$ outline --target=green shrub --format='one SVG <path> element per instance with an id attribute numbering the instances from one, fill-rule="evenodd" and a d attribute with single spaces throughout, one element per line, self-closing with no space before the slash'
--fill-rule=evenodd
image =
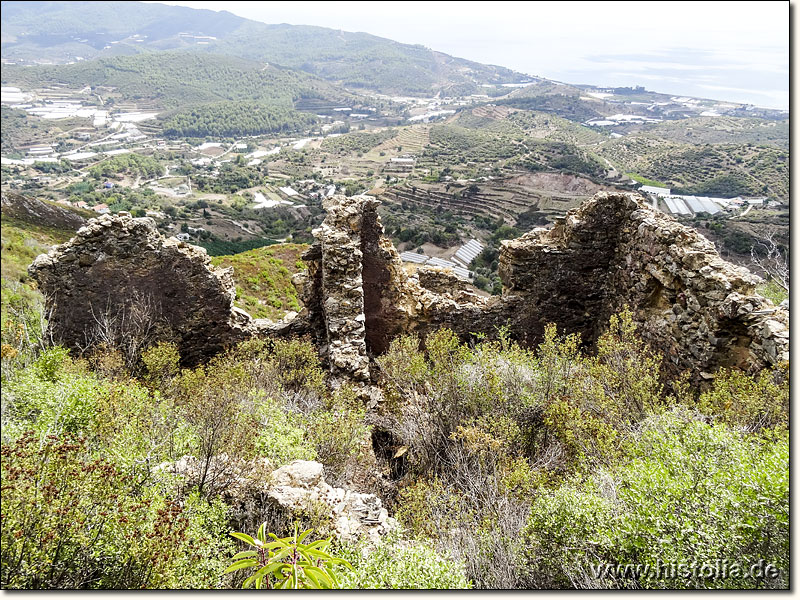
<path id="1" fill-rule="evenodd" d="M 633 431 L 640 420 L 660 407 L 663 394 L 659 374 L 661 360 L 636 335 L 631 311 L 626 310 L 611 317 L 608 331 L 598 339 L 596 356 L 581 358 L 575 355 L 577 340 L 567 338 L 559 348 L 552 328 L 546 332 L 545 341 L 539 349 L 538 358 L 548 374 L 547 388 L 543 399 L 546 424 L 558 437 L 575 463 L 582 463 L 589 460 L 613 461 L 619 454 L 624 435 Z M 566 376 L 560 373 L 562 368 L 566 370 Z"/>
<path id="2" fill-rule="evenodd" d="M 358 544 L 352 543 L 343 546 L 339 554 L 353 564 L 353 570 L 342 574 L 340 580 L 343 588 L 354 589 L 467 589 L 471 587 L 463 571 L 463 566 L 448 557 L 438 554 L 429 541 L 406 542 L 393 538 L 383 540 L 375 546 L 366 546 L 363 542 Z"/>
<path id="3" fill-rule="evenodd" d="M 254 450 L 256 455 L 267 458 L 275 468 L 296 460 L 317 460 L 317 454 L 313 443 L 306 439 L 306 432 L 302 426 L 303 422 L 297 414 L 293 414 L 285 411 L 279 402 L 269 399 L 263 399 L 257 409 L 257 417 L 259 421 Z"/>
<path id="4" fill-rule="evenodd" d="M 789 428 L 789 376 L 788 363 L 784 363 L 773 370 L 764 369 L 756 377 L 751 377 L 738 370 L 721 369 L 717 374 L 712 389 L 702 394 L 699 400 L 699 407 L 704 413 L 714 415 L 716 419 L 731 426 L 740 427 L 749 433 L 776 427 Z"/>
<path id="5" fill-rule="evenodd" d="M 28 428 L 43 435 L 59 435 L 65 432 L 76 434 L 91 435 L 96 425 L 96 403 L 105 383 L 94 374 L 86 371 L 69 359 L 65 350 L 55 347 L 44 352 L 34 363 L 31 368 L 19 370 L 4 384 L 3 397 L 3 440 L 12 440 Z"/>
<path id="6" fill-rule="evenodd" d="M 528 526 L 529 561 L 538 587 L 724 587 L 729 588 L 782 587 L 788 584 L 789 531 L 788 510 L 788 435 L 778 435 L 766 442 L 744 437 L 724 425 L 709 425 L 681 409 L 648 419 L 632 447 L 632 457 L 628 462 L 598 471 L 587 480 L 574 480 L 534 499 Z M 746 569 L 763 559 L 780 569 L 780 578 L 761 582 L 743 576 L 713 579 L 696 576 L 669 580 L 657 571 L 659 563 L 713 564 L 722 559 L 742 565 Z M 601 577 L 592 568 L 605 564 L 648 564 L 651 572 L 628 577 Z"/>
<path id="7" fill-rule="evenodd" d="M 178 373 L 179 367 L 180 357 L 177 345 L 173 343 L 160 342 L 143 351 L 141 357 L 148 376 L 152 380 L 160 382 L 172 377 Z"/>
<path id="8" fill-rule="evenodd" d="M 325 407 L 310 413 L 303 418 L 303 424 L 309 443 L 313 445 L 317 459 L 325 465 L 326 480 L 332 485 L 344 485 L 359 467 L 368 468 L 370 435 L 370 428 L 365 424 L 366 410 L 362 402 L 349 386 L 342 386 L 329 396 Z"/>
<path id="9" fill-rule="evenodd" d="M 91 458 L 84 439 L 67 436 L 42 438 L 27 432 L 13 444 L 4 444 L 2 448 L 2 567 L 0 578 L 3 588 L 46 589 L 132 589 L 202 585 L 209 580 L 203 573 L 207 568 L 200 563 L 200 579 L 194 580 L 195 557 L 209 560 L 226 548 L 209 535 L 198 535 L 205 525 L 195 524 L 193 541 L 187 535 L 194 508 L 167 499 L 150 489 L 139 487 L 131 476 L 122 474 L 108 461 Z M 195 543 L 206 543 L 206 548 L 192 548 Z"/>

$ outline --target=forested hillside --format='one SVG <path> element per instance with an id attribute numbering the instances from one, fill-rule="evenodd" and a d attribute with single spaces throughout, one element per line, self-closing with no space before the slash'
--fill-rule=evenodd
<path id="1" fill-rule="evenodd" d="M 345 32 L 335 29 L 297 25 L 268 25 L 222 13 L 155 4 L 122 2 L 86 3 L 50 3 L 4 2 L 3 37 L 3 56 L 30 59 L 49 58 L 58 62 L 66 62 L 76 55 L 87 58 L 129 55 L 155 50 L 186 49 L 205 54 L 211 52 L 264 62 L 301 71 L 354 88 L 368 88 L 386 93 L 427 94 L 442 90 L 476 91 L 479 83 L 501 83 L 519 80 L 522 75 L 506 68 L 482 64 L 454 57 L 417 45 L 404 44 L 364 33 Z M 92 16 L 86 19 L 87 10 Z"/>
<path id="2" fill-rule="evenodd" d="M 3 82 L 41 86 L 57 83 L 80 89 L 85 86 L 113 88 L 123 100 L 136 101 L 150 100 L 156 107 L 177 108 L 188 104 L 244 100 L 259 101 L 289 107 L 300 98 L 350 99 L 347 93 L 315 77 L 235 57 L 185 52 L 156 52 L 130 56 L 105 58 L 68 65 L 46 66 L 28 68 L 3 66 Z"/>
<path id="3" fill-rule="evenodd" d="M 251 102 L 225 102 L 194 106 L 188 109 L 179 110 L 166 116 L 163 123 L 165 136 L 176 138 L 213 136 L 217 137 L 250 136 L 275 133 L 294 133 L 301 132 L 316 121 L 313 115 L 277 106 L 262 105 Z"/>

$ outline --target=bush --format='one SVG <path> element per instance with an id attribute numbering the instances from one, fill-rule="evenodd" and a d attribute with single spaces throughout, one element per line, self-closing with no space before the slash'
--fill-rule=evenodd
<path id="1" fill-rule="evenodd" d="M 4 420 L 3 427 L 3 441 L 13 440 L 28 428 L 42 435 L 58 435 L 65 433 L 92 435 L 96 425 L 96 403 L 105 383 L 77 363 L 73 363 L 63 348 L 55 347 L 42 353 L 30 368 L 17 371 L 14 377 L 4 384 L 3 397 Z"/>
<path id="2" fill-rule="evenodd" d="M 699 409 L 705 413 L 713 415 L 716 419 L 731 426 L 742 428 L 745 432 L 756 432 L 777 427 L 789 428 L 789 378 L 788 363 L 784 363 L 773 370 L 763 370 L 755 377 L 751 377 L 738 370 L 721 369 L 717 374 L 712 389 L 702 394 L 699 400 Z"/>
<path id="3" fill-rule="evenodd" d="M 141 357 L 148 376 L 151 380 L 161 382 L 176 375 L 179 369 L 180 356 L 178 350 L 177 345 L 173 343 L 159 342 L 143 352 Z"/>
<path id="4" fill-rule="evenodd" d="M 539 349 L 540 364 L 544 365 L 549 378 L 556 376 L 547 386 L 544 399 L 544 422 L 564 445 L 574 464 L 584 463 L 589 460 L 600 460 L 608 464 L 618 456 L 625 435 L 633 431 L 638 423 L 648 414 L 657 410 L 662 402 L 662 389 L 659 377 L 661 359 L 637 337 L 630 310 L 611 316 L 609 330 L 598 339 L 596 357 L 580 358 L 575 355 L 578 339 L 566 339 L 559 349 L 553 327 L 546 332 L 545 341 Z M 560 376 L 558 364 L 566 361 L 570 374 L 566 377 Z"/>
<path id="5" fill-rule="evenodd" d="M 724 425 L 709 425 L 681 408 L 648 420 L 636 438 L 630 461 L 608 469 L 600 469 L 587 480 L 576 479 L 538 497 L 533 503 L 528 527 L 529 561 L 538 587 L 643 587 L 647 588 L 700 587 L 750 588 L 759 586 L 782 587 L 788 584 L 788 435 L 778 435 L 765 444 L 743 436 Z M 695 575 L 679 579 L 668 579 L 658 572 L 659 563 L 714 564 L 721 558 L 744 566 L 745 570 L 762 558 L 782 571 L 778 579 L 759 582 L 745 576 L 713 579 Z M 651 572 L 601 577 L 592 568 L 605 564 L 639 564 L 649 566 Z"/>
<path id="6" fill-rule="evenodd" d="M 362 401 L 358 399 L 352 389 L 343 385 L 330 397 L 325 408 L 311 413 L 304 417 L 303 424 L 309 443 L 313 445 L 317 459 L 324 464 L 326 481 L 332 485 L 342 485 L 351 479 L 359 467 L 368 468 L 370 429 L 365 423 L 366 411 Z"/>
<path id="7" fill-rule="evenodd" d="M 203 585 L 209 582 L 204 563 L 226 548 L 211 535 L 200 535 L 205 529 L 204 523 L 194 523 L 194 540 L 187 536 L 194 509 L 212 524 L 223 515 L 218 504 L 215 517 L 203 508 L 191 509 L 191 503 L 181 505 L 148 489 L 138 488 L 131 476 L 122 474 L 107 460 L 90 458 L 85 439 L 68 436 L 42 438 L 28 432 L 11 445 L 2 445 L 2 568 L 0 579 L 4 588 L 23 589 L 132 589 Z M 199 549 L 194 544 L 206 544 Z"/>
<path id="8" fill-rule="evenodd" d="M 405 542 L 395 539 L 385 539 L 373 547 L 352 543 L 343 546 L 339 554 L 353 565 L 353 571 L 342 574 L 341 583 L 343 588 L 354 589 L 467 589 L 471 586 L 464 573 L 462 566 L 448 557 L 438 554 L 429 541 Z"/>

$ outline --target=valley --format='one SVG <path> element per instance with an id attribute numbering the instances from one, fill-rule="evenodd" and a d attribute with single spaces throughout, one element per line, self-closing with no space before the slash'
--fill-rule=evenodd
<path id="1" fill-rule="evenodd" d="M 385 201 L 381 210 L 391 227 L 394 242 L 410 250 L 433 243 L 432 255 L 442 257 L 473 237 L 493 248 L 499 226 L 521 232 L 553 222 L 599 190 L 665 189 L 677 199 L 664 201 L 650 192 L 655 205 L 681 219 L 706 218 L 704 230 L 715 240 L 731 218 L 738 233 L 756 239 L 742 223 L 757 221 L 765 214 L 785 243 L 788 208 L 788 121 L 776 111 L 741 117 L 749 107 L 627 89 L 600 91 L 542 81 L 484 87 L 471 95 L 422 97 L 367 94 L 285 70 L 259 71 L 247 61 L 168 53 L 124 58 L 134 69 L 163 72 L 162 79 L 142 97 L 136 74 L 107 58 L 95 69 L 90 61 L 74 65 L 8 69 L 3 72 L 3 189 L 34 193 L 58 202 L 112 213 L 124 210 L 157 218 L 161 229 L 219 252 L 280 241 L 308 242 L 311 230 L 321 222 L 321 201 L 338 190 L 348 194 L 370 192 Z M 208 77 L 202 89 L 226 91 L 229 102 L 208 103 L 214 97 L 182 84 L 179 69 L 201 67 Z M 722 244 L 726 257 L 747 264 L 750 252 L 743 242 Z M 125 155 L 147 159 L 151 172 L 121 164 Z M 481 288 L 491 291 L 498 274 L 483 267 Z M 290 94 L 254 92 L 268 81 Z M 707 198 L 710 213 L 679 198 Z M 230 69 L 255 80 L 232 82 Z M 79 89 L 70 86 L 76 77 L 88 84 Z"/>
<path id="2" fill-rule="evenodd" d="M 2 589 L 707 589 L 788 589 L 791 575 L 789 507 L 789 349 L 790 111 L 658 91 L 661 81 L 642 72 L 648 88 L 572 84 L 344 28 L 252 21 L 225 11 L 136 2 L 4 2 L 0 88 L 2 431 Z M 452 9 L 444 26 L 454 35 L 469 4 Z M 615 16 L 607 35 L 628 36 L 630 25 Z M 676 578 L 662 567 L 701 566 Z M 381 4 L 358 9 L 361 17 L 391 8 Z M 544 7 L 529 32 L 544 34 Z M 564 44 L 577 36 L 564 20 Z"/>

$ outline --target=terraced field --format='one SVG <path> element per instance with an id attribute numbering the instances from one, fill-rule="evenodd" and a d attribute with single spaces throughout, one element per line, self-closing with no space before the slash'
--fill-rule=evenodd
<path id="1" fill-rule="evenodd" d="M 399 131 L 397 136 L 383 145 L 393 149 L 402 148 L 398 152 L 405 154 L 411 154 L 417 156 L 422 153 L 423 149 L 430 143 L 430 137 L 431 125 L 416 125 L 403 128 Z"/>
<path id="2" fill-rule="evenodd" d="M 603 145 L 599 150 L 599 154 L 627 172 L 634 172 L 653 180 L 661 181 L 673 187 L 692 193 L 730 197 L 741 195 L 768 195 L 788 203 L 789 195 L 789 155 L 787 151 L 771 146 L 757 146 L 750 144 L 721 144 L 696 146 L 676 143 L 647 136 L 631 136 L 615 140 Z"/>
<path id="3" fill-rule="evenodd" d="M 575 207 L 598 191 L 611 188 L 597 184 L 587 179 L 559 173 L 526 173 L 465 187 L 452 184 L 407 184 L 388 188 L 382 192 L 381 198 L 389 202 L 438 210 L 446 210 L 461 215 L 494 219 L 501 217 L 508 225 L 517 225 L 520 215 L 533 209 L 539 212 L 550 221 L 565 214 L 567 210 Z"/>

